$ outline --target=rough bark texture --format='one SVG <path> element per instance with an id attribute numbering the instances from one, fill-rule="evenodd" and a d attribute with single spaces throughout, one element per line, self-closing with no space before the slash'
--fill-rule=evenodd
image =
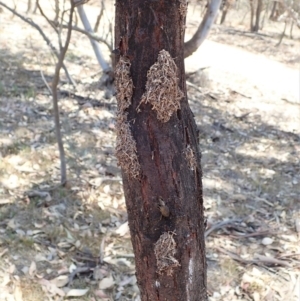
<path id="1" fill-rule="evenodd" d="M 136 261 L 137 278 L 141 293 L 142 301 L 170 300 L 175 301 L 206 301 L 206 270 L 201 172 L 196 125 L 187 101 L 185 79 L 183 51 L 186 1 L 180 0 L 116 0 L 116 25 L 115 29 L 116 47 L 115 51 L 118 73 L 116 71 L 118 107 L 118 126 L 125 125 L 126 131 L 118 131 L 133 138 L 136 144 L 129 152 L 136 150 L 139 174 L 128 172 L 128 167 L 136 161 L 120 162 L 126 166 L 126 170 L 122 168 L 123 180 L 130 230 Z M 160 51 L 165 50 L 177 65 L 178 89 L 174 98 L 179 98 L 180 108 L 173 112 L 170 119 L 159 120 L 157 112 L 146 96 L 147 78 L 147 72 L 157 62 Z M 171 62 L 159 67 L 163 69 L 173 66 Z M 119 144 L 119 151 L 122 151 L 122 144 Z M 170 103 L 176 100 L 170 97 Z M 127 90 L 126 81 L 130 84 Z M 164 95 L 158 95 L 159 100 Z M 170 249 L 168 254 L 162 254 Z M 132 82 L 134 87 L 132 92 Z"/>

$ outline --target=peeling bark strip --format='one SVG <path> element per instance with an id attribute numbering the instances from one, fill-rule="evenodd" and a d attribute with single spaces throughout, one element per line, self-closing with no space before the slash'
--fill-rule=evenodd
<path id="1" fill-rule="evenodd" d="M 131 104 L 132 97 L 133 93 L 133 84 L 132 80 L 130 76 L 130 62 L 127 58 L 121 57 L 116 67 L 115 72 L 115 81 L 117 92 L 116 96 L 118 105 L 117 120 L 117 125 L 116 123 L 117 131 L 116 156 L 118 160 L 118 164 L 126 174 L 130 175 L 134 178 L 138 178 L 140 173 L 140 166 L 138 161 L 136 143 L 132 136 L 129 123 L 127 121 L 127 114 L 124 110 L 128 109 Z"/>
<path id="2" fill-rule="evenodd" d="M 125 166 L 121 166 L 125 196 L 132 242 L 135 255 L 137 281 L 140 289 L 142 301 L 207 301 L 206 286 L 206 268 L 203 207 L 200 156 L 197 138 L 197 128 L 187 101 L 183 53 L 185 20 L 181 14 L 184 2 L 180 0 L 116 0 L 115 44 L 118 49 L 115 59 L 130 60 L 131 66 L 125 62 L 123 66 L 126 71 L 119 76 L 123 88 L 118 88 L 119 98 L 124 101 L 125 112 L 120 110 L 122 118 L 116 126 L 124 131 L 129 131 L 135 144 L 130 153 L 138 152 L 139 176 L 134 178 L 127 171 Z M 132 79 L 132 93 L 124 98 L 128 80 L 127 76 Z M 118 145 L 123 146 L 121 141 Z"/>
<path id="3" fill-rule="evenodd" d="M 164 50 L 160 50 L 157 61 L 149 70 L 147 74 L 146 92 L 143 96 L 137 110 L 140 111 L 140 105 L 144 103 L 149 103 L 152 105 L 152 109 L 157 112 L 157 117 L 160 121 L 165 122 L 169 121 L 171 116 L 180 108 L 180 101 L 184 95 L 178 86 L 178 72 L 177 67 L 174 61 L 168 52 Z"/>

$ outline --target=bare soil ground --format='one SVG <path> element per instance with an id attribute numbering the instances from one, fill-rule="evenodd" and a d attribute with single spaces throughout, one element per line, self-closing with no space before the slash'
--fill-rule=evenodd
<path id="1" fill-rule="evenodd" d="M 63 81 L 60 87 L 60 108 L 70 183 L 66 189 L 59 186 L 59 158 L 55 138 L 51 99 L 41 73 L 50 84 L 54 69 L 54 60 L 44 42 L 35 30 L 4 10 L 0 15 L 1 22 L 0 33 L 0 300 L 31 301 L 58 300 L 140 300 L 136 282 L 134 261 L 129 233 L 120 172 L 114 156 L 116 103 L 111 91 L 100 84 L 99 68 L 88 41 L 85 36 L 75 33 L 65 62 L 77 83 L 76 90 L 69 86 L 62 72 Z M 245 25 L 231 21 L 229 14 L 226 26 L 215 26 L 209 38 L 194 55 L 186 60 L 188 96 L 200 133 L 200 145 L 202 152 L 204 198 L 208 223 L 206 242 L 207 247 L 209 300 L 295 301 L 300 299 L 300 113 L 299 90 L 299 32 L 295 31 L 295 39 L 285 38 L 280 46 L 275 48 L 280 32 L 275 25 L 267 24 L 262 35 L 248 34 Z M 40 25 L 53 42 L 57 40 L 50 27 L 40 15 L 28 15 Z M 188 34 L 192 32 L 199 17 L 197 9 L 189 15 Z M 110 16 L 106 14 L 101 29 L 104 33 Z M 18 11 L 25 13 L 24 1 L 18 1 Z M 92 7 L 86 6 L 91 18 L 98 12 Z M 108 58 L 108 51 L 102 47 Z"/>

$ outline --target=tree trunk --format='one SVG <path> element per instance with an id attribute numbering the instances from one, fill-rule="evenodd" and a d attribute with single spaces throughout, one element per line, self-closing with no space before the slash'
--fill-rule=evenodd
<path id="1" fill-rule="evenodd" d="M 99 65 L 102 69 L 102 70 L 107 72 L 110 68 L 108 64 L 105 60 L 100 49 L 98 42 L 91 38 L 89 38 Z M 83 5 L 79 5 L 78 7 L 77 5 L 77 10 L 80 17 L 82 23 L 86 31 L 90 33 L 94 33 L 89 21 L 86 15 Z"/>
<path id="2" fill-rule="evenodd" d="M 258 32 L 260 24 L 260 19 L 262 8 L 262 4 L 263 6 L 262 0 L 257 0 L 256 14 L 255 23 L 253 30 L 254 32 Z"/>
<path id="3" fill-rule="evenodd" d="M 277 6 L 278 2 L 276 1 L 274 1 L 273 4 L 271 13 L 269 19 L 273 21 L 275 21 L 277 16 Z"/>
<path id="4" fill-rule="evenodd" d="M 163 300 L 182 301 L 206 301 L 206 269 L 201 171 L 196 124 L 188 104 L 186 92 L 183 49 L 186 8 L 186 1 L 163 0 L 157 1 L 133 0 L 116 0 L 116 16 L 115 37 L 117 47 L 114 52 L 116 56 L 115 80 L 117 92 L 118 109 L 117 118 L 117 141 L 116 154 L 121 167 L 129 224 L 136 263 L 136 273 L 142 301 L 159 301 Z"/>
<path id="5" fill-rule="evenodd" d="M 226 7 L 222 12 L 221 21 L 220 19 L 220 24 L 223 24 L 225 21 L 227 15 L 228 9 L 228 7 Z"/>
<path id="6" fill-rule="evenodd" d="M 184 44 L 184 58 L 185 58 L 193 54 L 201 45 L 206 38 L 217 16 L 220 5 L 222 0 L 211 0 L 208 4 L 205 15 L 202 20 L 197 30 L 191 39 Z"/>
<path id="7" fill-rule="evenodd" d="M 254 2 L 253 4 L 254 0 L 250 0 L 250 31 L 253 32 L 254 30 Z"/>
<path id="8" fill-rule="evenodd" d="M 287 26 L 288 21 L 286 18 L 285 22 L 284 29 L 280 37 L 279 41 L 276 45 L 276 46 L 280 46 L 280 45 L 282 42 L 283 38 L 284 38 Z"/>

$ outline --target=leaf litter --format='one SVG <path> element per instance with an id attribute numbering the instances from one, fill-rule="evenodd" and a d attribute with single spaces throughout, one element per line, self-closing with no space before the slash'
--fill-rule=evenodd
<path id="1" fill-rule="evenodd" d="M 42 67 L 32 56 L 32 49 L 27 47 L 26 36 L 33 35 L 40 47 L 38 51 L 47 53 L 47 49 L 29 28 L 23 28 L 24 39 L 18 37 L 18 43 L 23 43 L 24 53 L 20 56 L 14 46 L 16 42 L 11 34 L 7 39 L 7 50 L 0 53 L 0 59 L 8 62 L 12 68 L 8 70 L 5 64 L 1 66 L 0 78 L 6 89 L 0 93 L 1 150 L 0 178 L 0 299 L 22 301 L 59 300 L 70 297 L 74 300 L 139 300 L 139 293 L 135 275 L 135 268 L 120 173 L 114 153 L 115 145 L 115 115 L 117 108 L 114 97 L 107 97 L 107 92 L 98 88 L 92 91 L 90 81 L 80 80 L 79 74 L 83 72 L 90 78 L 97 73 L 98 66 L 94 63 L 93 53 L 76 47 L 78 54 L 86 57 L 88 67 L 78 68 L 74 62 L 68 62 L 79 83 L 76 91 L 71 91 L 67 84 L 61 87 L 62 97 L 60 104 L 71 186 L 65 189 L 59 186 L 59 159 L 54 134 L 54 127 L 49 96 L 41 79 L 37 75 Z M 208 286 L 209 300 L 298 300 L 300 283 L 299 272 L 300 263 L 299 234 L 299 185 L 299 129 L 292 131 L 282 129 L 280 123 L 287 124 L 288 120 L 280 119 L 278 128 L 268 121 L 268 114 L 256 107 L 242 108 L 245 103 L 251 101 L 253 91 L 241 92 L 233 87 L 214 87 L 212 80 L 205 79 L 205 70 L 188 76 L 188 94 L 200 134 L 200 144 L 202 152 L 204 195 L 208 228 L 206 238 L 208 266 Z M 13 23 L 21 25 L 17 19 L 11 20 L 4 14 L 6 29 Z M 44 64 L 52 64 L 50 56 L 44 54 Z M 78 43 L 74 38 L 74 47 Z"/>

